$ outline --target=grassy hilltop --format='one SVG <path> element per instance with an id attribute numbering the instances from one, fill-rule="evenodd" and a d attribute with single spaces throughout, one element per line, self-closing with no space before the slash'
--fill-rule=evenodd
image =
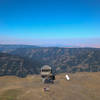
<path id="1" fill-rule="evenodd" d="M 44 92 L 43 89 L 45 86 L 41 81 L 41 77 L 38 75 L 27 76 L 26 78 L 20 78 L 13 76 L 6 76 L 0 77 L 0 100 L 100 100 L 100 72 L 94 72 L 87 73 L 89 72 L 85 72 L 81 73 L 69 74 L 69 75 L 71 79 L 72 80 L 68 81 L 65 78 L 65 74 L 60 74 L 56 76 L 56 79 L 55 84 L 51 85 L 49 85 L 50 89 L 50 91 L 48 92 Z"/>

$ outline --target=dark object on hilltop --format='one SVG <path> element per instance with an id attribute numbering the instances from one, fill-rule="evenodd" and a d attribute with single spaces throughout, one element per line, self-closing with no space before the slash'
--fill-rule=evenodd
<path id="1" fill-rule="evenodd" d="M 55 77 L 53 73 L 52 72 L 52 68 L 50 66 L 46 65 L 42 67 L 41 70 L 41 75 L 43 83 L 54 83 Z"/>

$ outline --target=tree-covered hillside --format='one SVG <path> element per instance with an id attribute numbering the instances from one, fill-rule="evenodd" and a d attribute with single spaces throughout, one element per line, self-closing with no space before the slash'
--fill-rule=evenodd
<path id="1" fill-rule="evenodd" d="M 98 48 L 67 48 L 49 47 L 40 47 L 22 46 L 18 45 L 20 46 L 15 46 L 15 50 L 13 47 L 13 50 L 9 51 L 13 46 L 9 47 L 11 46 L 5 47 L 4 45 L 3 48 L 1 46 L 0 49 L 1 49 L 6 48 L 6 52 L 8 53 L 0 53 L 0 75 L 15 75 L 23 77 L 29 74 L 36 74 L 40 73 L 40 67 L 41 67 L 46 64 L 51 66 L 52 67 L 54 72 L 56 71 L 56 73 L 67 72 L 73 73 L 74 72 L 95 72 L 100 71 L 100 49 Z M 22 48 L 17 48 L 17 47 L 21 47 Z M 8 47 L 9 49 L 7 49 Z"/>
<path id="2" fill-rule="evenodd" d="M 40 61 L 44 64 L 48 64 L 52 66 L 52 68 L 56 70 L 57 73 L 62 72 L 73 72 L 86 71 L 91 72 L 89 71 L 93 72 L 100 71 L 100 49 L 94 48 L 24 48 L 26 49 L 21 48 L 23 49 L 18 49 L 12 52 L 11 53 L 11 54 L 16 55 L 20 55 L 22 57 L 26 57 L 33 60 L 35 59 L 36 61 Z"/>
<path id="3" fill-rule="evenodd" d="M 39 69 L 40 66 L 41 68 L 41 63 L 34 61 L 32 61 L 28 59 L 16 56 L 13 56 L 8 54 L 2 53 L 0 53 L 0 76 L 9 75 L 15 75 L 20 77 L 24 77 L 29 74 L 38 74 L 39 72 L 40 67 Z"/>

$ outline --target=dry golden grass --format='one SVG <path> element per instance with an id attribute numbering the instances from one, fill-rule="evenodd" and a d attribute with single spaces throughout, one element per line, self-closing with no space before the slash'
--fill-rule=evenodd
<path id="1" fill-rule="evenodd" d="M 8 76 L 0 77 L 0 100 L 100 100 L 100 72 L 95 73 L 91 73 L 83 72 L 84 73 L 69 74 L 69 75 L 71 79 L 72 80 L 68 81 L 65 78 L 65 74 L 61 74 L 56 76 L 56 80 L 54 84 L 50 84 L 46 85 L 41 82 L 41 77 L 38 75 L 29 76 L 25 78 L 20 78 L 12 76 Z M 45 86 L 49 86 L 50 88 L 51 89 L 47 92 L 44 92 L 43 89 Z"/>

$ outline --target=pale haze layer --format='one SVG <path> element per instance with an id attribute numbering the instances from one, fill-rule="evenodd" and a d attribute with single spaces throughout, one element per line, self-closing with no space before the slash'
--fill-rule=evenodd
<path id="1" fill-rule="evenodd" d="M 0 44 L 28 44 L 32 45 L 49 46 L 65 46 L 86 47 L 100 47 L 100 0 L 0 0 Z"/>

